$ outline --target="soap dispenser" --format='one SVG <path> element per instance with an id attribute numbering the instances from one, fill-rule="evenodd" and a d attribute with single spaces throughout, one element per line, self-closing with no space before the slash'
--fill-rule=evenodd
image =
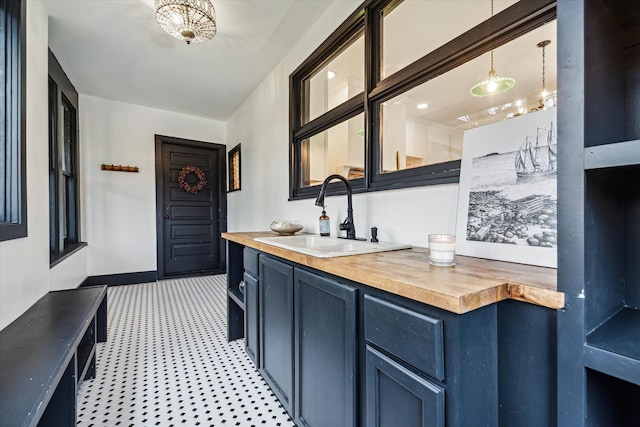
<path id="1" fill-rule="evenodd" d="M 326 206 L 323 206 L 323 209 L 322 214 L 319 218 L 319 228 L 320 236 L 329 236 L 330 234 L 330 217 L 327 215 L 325 210 Z"/>

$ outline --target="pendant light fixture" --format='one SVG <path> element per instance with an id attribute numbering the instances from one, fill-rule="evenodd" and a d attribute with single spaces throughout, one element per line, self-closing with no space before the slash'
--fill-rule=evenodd
<path id="1" fill-rule="evenodd" d="M 187 44 L 205 41 L 213 38 L 216 34 L 217 30 L 215 10 L 210 0 L 155 0 L 155 4 L 156 18 L 161 27 L 169 34 L 178 39 L 186 41 Z"/>
<path id="2" fill-rule="evenodd" d="M 546 86 L 545 75 L 545 48 L 552 42 L 549 40 L 545 40 L 537 43 L 537 47 L 542 49 L 542 83 L 540 95 L 540 106 L 544 106 L 547 99 L 550 93 Z"/>
<path id="3" fill-rule="evenodd" d="M 470 91 L 473 96 L 480 97 L 485 97 L 500 94 L 508 91 L 514 87 L 516 82 L 513 78 L 498 75 L 494 68 L 494 53 L 492 49 L 490 53 L 491 61 L 491 67 L 487 79 L 473 86 Z M 491 18 L 494 14 L 494 1 L 491 0 Z"/>

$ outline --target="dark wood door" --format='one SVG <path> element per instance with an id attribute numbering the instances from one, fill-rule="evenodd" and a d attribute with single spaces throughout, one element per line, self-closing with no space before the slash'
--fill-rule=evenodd
<path id="1" fill-rule="evenodd" d="M 224 180 L 224 146 L 166 137 L 157 137 L 157 163 L 157 174 L 158 262 L 158 274 L 159 278 L 219 272 L 224 270 L 224 253 L 221 243 L 221 232 L 226 229 Z M 200 180 L 198 173 L 202 174 L 206 183 L 203 188 L 194 193 L 188 191 L 181 186 L 178 178 L 181 171 L 188 166 L 195 166 L 199 170 L 188 172 L 184 178 L 187 188 L 196 189 Z"/>

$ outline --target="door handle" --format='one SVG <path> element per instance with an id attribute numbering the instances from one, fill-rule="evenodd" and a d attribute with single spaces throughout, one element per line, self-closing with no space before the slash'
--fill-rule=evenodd
<path id="1" fill-rule="evenodd" d="M 164 219 L 171 219 L 171 215 L 170 206 L 165 206 L 164 209 L 164 213 L 163 215 Z"/>

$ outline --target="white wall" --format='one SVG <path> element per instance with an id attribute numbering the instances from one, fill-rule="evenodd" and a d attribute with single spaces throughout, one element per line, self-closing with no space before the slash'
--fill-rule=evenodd
<path id="1" fill-rule="evenodd" d="M 40 298 L 49 290 L 49 241 L 48 218 L 48 130 L 47 126 L 48 112 L 47 98 L 48 94 L 47 64 L 48 60 L 48 25 L 46 13 L 40 1 L 28 2 L 27 13 L 27 80 L 26 84 L 27 98 L 26 124 L 27 158 L 27 197 L 28 237 L 4 242 L 0 242 L 0 330 L 6 326 Z"/>
<path id="2" fill-rule="evenodd" d="M 226 124 L 222 122 L 108 100 L 85 95 L 79 95 L 81 156 L 83 240 L 88 242 L 88 276 L 148 271 L 156 270 L 155 171 L 155 134 L 222 144 L 226 144 Z M 103 164 L 139 166 L 140 173 L 129 173 L 102 171 L 99 167 Z"/>
<path id="3" fill-rule="evenodd" d="M 300 41 L 234 114 L 227 123 L 227 138 L 230 147 L 242 142 L 242 190 L 228 194 L 228 227 L 230 231 L 267 230 L 271 221 L 275 219 L 298 219 L 302 221 L 307 231 L 317 233 L 320 211 L 310 199 L 288 203 L 289 174 L 288 105 L 288 76 L 316 48 L 325 40 L 338 25 L 352 13 L 361 2 L 336 0 Z M 354 220 L 358 236 L 369 236 L 370 226 L 378 226 L 380 239 L 405 242 L 418 246 L 427 246 L 427 233 L 455 233 L 458 185 L 441 185 L 427 187 L 354 195 Z M 346 215 L 346 201 L 344 196 L 326 197 L 327 211 L 332 220 L 332 235 L 338 234 L 338 224 Z"/>
<path id="4" fill-rule="evenodd" d="M 67 257 L 50 270 L 49 283 L 49 290 L 51 291 L 77 288 L 87 277 L 87 257 L 88 251 L 86 247 L 84 247 L 77 252 Z"/>
<path id="5" fill-rule="evenodd" d="M 27 33 L 27 176 L 28 237 L 0 243 L 0 329 L 4 328 L 50 290 L 75 288 L 89 275 L 113 274 L 156 270 L 155 185 L 155 134 L 164 135 L 222 144 L 226 143 L 226 124 L 222 122 L 80 95 L 79 106 L 80 119 L 81 237 L 88 245 L 50 269 L 49 252 L 48 141 L 48 18 L 40 0 L 28 2 Z M 101 163 L 127 164 L 140 167 L 140 174 L 100 171 Z"/>

